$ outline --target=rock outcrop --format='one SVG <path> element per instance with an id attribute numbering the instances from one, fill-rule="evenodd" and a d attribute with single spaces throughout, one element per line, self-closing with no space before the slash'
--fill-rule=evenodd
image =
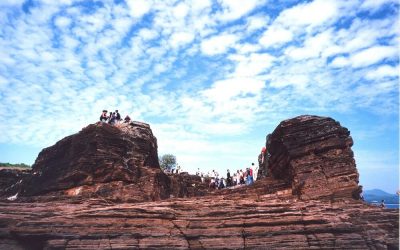
<path id="1" fill-rule="evenodd" d="M 192 186 L 195 182 L 192 177 L 175 176 L 169 177 L 161 171 L 158 160 L 157 147 L 157 142 L 148 124 L 136 122 L 114 126 L 101 122 L 87 126 L 78 133 L 65 138 L 40 153 L 32 168 L 32 174 L 19 180 L 15 179 L 6 184 L 10 186 L 13 181 L 15 185 L 9 187 L 7 192 L 9 196 L 18 194 L 18 197 L 56 197 L 60 196 L 79 197 L 95 197 L 109 200 L 134 202 L 158 200 L 173 197 L 189 197 L 193 195 L 202 195 L 206 193 L 203 188 L 197 189 L 202 185 Z"/>
<path id="2" fill-rule="evenodd" d="M 293 192 L 303 199 L 327 198 L 331 199 L 340 198 L 358 198 L 362 188 L 358 185 L 359 176 L 356 166 L 352 149 L 353 142 L 349 131 L 332 118 L 313 116 L 300 116 L 295 118 L 283 121 L 278 126 L 268 138 L 266 146 L 269 157 L 266 157 L 263 171 L 274 178 L 284 180 L 291 184 Z"/>

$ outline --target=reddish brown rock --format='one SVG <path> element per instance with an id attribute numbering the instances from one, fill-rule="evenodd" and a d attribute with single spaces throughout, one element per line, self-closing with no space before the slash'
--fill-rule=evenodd
<path id="1" fill-rule="evenodd" d="M 12 168 L 1 168 L 0 166 L 0 197 L 3 195 L 8 194 L 10 189 L 11 189 L 16 185 L 18 185 L 21 180 L 26 177 L 30 175 L 30 169 Z"/>
<path id="2" fill-rule="evenodd" d="M 383 209 L 365 204 L 350 195 L 358 190 L 358 176 L 351 150 L 352 141 L 347 130 L 331 119 L 307 116 L 285 121 L 275 130 L 268 143 L 271 155 L 268 167 L 270 174 L 250 186 L 207 192 L 207 186 L 199 177 L 185 174 L 169 175 L 162 173 L 157 164 L 157 144 L 148 125 L 136 123 L 115 127 L 104 124 L 90 125 L 77 134 L 66 138 L 40 154 L 34 166 L 35 175 L 24 179 L 18 187 L 23 196 L 14 201 L 0 200 L 0 249 L 240 249 L 399 249 L 399 210 Z M 342 199 L 325 199 L 325 197 L 339 197 Z M 162 200 L 169 197 L 188 197 Z"/>
<path id="3" fill-rule="evenodd" d="M 157 150 L 157 142 L 148 124 L 136 122 L 114 126 L 101 122 L 87 126 L 78 133 L 65 138 L 40 153 L 32 168 L 31 175 L 18 177 L 4 184 L 4 196 L 13 196 L 17 194 L 20 199 L 31 197 L 46 199 L 53 199 L 58 196 L 79 197 L 95 197 L 115 201 L 125 201 L 134 202 L 158 200 L 173 197 L 187 197 L 203 195 L 206 193 L 206 186 L 202 185 L 199 177 L 184 174 L 168 176 L 162 172 L 159 166 Z"/>
<path id="4" fill-rule="evenodd" d="M 348 130 L 340 125 L 341 124 L 331 118 L 314 116 L 300 116 L 295 118 L 283 121 L 278 126 L 269 137 L 266 147 L 270 155 L 265 164 L 261 168 L 274 178 L 285 180 L 291 184 L 294 193 L 299 195 L 302 199 L 329 198 L 358 198 L 361 190 L 358 184 L 359 177 L 355 162 L 351 148 L 353 141 Z"/>
<path id="5" fill-rule="evenodd" d="M 398 249 L 399 220 L 398 210 L 386 210 L 366 205 L 353 199 L 337 202 L 321 201 L 317 200 L 301 201 L 289 194 L 271 194 L 255 196 L 242 196 L 230 194 L 140 203 L 114 203 L 93 199 L 72 202 L 67 200 L 37 203 L 22 203 L 0 202 L 0 249 L 144 249 L 244 249 L 379 249 Z"/>

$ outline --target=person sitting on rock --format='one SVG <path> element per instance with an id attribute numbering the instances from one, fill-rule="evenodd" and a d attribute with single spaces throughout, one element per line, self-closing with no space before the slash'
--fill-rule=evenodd
<path id="1" fill-rule="evenodd" d="M 109 121 L 108 123 L 112 125 L 114 125 L 116 122 L 116 117 L 115 112 L 110 112 L 110 116 Z"/>
<path id="2" fill-rule="evenodd" d="M 103 110 L 103 111 L 100 117 L 100 121 L 103 122 L 107 122 L 108 117 L 107 116 L 107 110 Z"/>
<path id="3" fill-rule="evenodd" d="M 124 123 L 130 123 L 131 119 L 128 115 L 124 118 Z"/>

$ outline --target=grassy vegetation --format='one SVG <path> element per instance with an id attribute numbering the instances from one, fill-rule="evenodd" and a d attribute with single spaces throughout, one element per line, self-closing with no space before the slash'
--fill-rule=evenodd
<path id="1" fill-rule="evenodd" d="M 0 168 L 30 168 L 32 167 L 28 165 L 23 163 L 16 164 L 4 163 L 0 162 Z"/>

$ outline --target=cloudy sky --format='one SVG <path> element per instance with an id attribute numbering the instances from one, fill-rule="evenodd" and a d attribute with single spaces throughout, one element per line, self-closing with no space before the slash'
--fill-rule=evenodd
<path id="1" fill-rule="evenodd" d="M 233 170 L 246 167 L 255 162 L 267 135 L 283 120 L 303 114 L 313 114 L 333 117 L 350 130 L 355 142 L 354 150 L 362 184 L 366 189 L 379 188 L 393 193 L 398 189 L 399 177 L 399 20 L 399 6 L 397 0 L 316 0 L 312 1 L 230 0 L 189 0 L 185 1 L 125 0 L 96 1 L 52 0 L 0 0 L 0 107 L 2 111 L 0 145 L 0 161 L 32 164 L 40 150 L 98 120 L 101 110 L 119 109 L 123 116 L 128 114 L 135 120 L 149 122 L 159 143 L 159 154 L 172 153 L 185 170 L 194 172 L 199 168 L 205 171 L 215 169 L 224 174 L 227 168 Z"/>

